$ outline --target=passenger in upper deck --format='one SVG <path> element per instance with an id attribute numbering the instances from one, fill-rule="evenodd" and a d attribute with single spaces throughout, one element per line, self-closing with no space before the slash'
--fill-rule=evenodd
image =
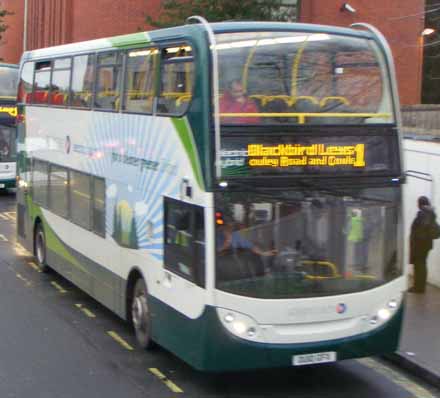
<path id="1" fill-rule="evenodd" d="M 224 93 L 220 101 L 220 113 L 258 113 L 258 109 L 255 103 L 250 99 L 246 95 L 241 81 L 236 79 L 231 81 L 228 85 L 228 89 Z M 229 124 L 257 124 L 260 122 L 260 118 L 256 117 L 244 116 L 231 117 L 221 117 L 222 122 Z"/>

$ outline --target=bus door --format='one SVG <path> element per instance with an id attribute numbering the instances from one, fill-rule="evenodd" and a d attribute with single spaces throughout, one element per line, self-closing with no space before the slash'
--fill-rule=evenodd
<path id="1" fill-rule="evenodd" d="M 205 302 L 205 240 L 204 207 L 169 198 L 164 198 L 164 205 L 164 269 L 163 278 L 160 284 L 161 288 L 160 294 L 166 303 L 191 318 L 197 317 L 203 310 Z"/>

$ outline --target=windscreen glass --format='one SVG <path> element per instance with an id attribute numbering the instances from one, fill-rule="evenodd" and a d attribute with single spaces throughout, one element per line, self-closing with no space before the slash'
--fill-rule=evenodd
<path id="1" fill-rule="evenodd" d="M 400 207 L 399 202 L 400 188 L 367 188 L 365 189 L 336 191 L 298 190 L 270 193 L 242 192 L 216 193 L 216 285 L 218 289 L 238 295 L 270 299 L 328 296 L 358 292 L 378 287 L 401 275 L 402 271 L 399 256 Z"/>
<path id="2" fill-rule="evenodd" d="M 373 40 L 323 33 L 289 32 L 236 32 L 216 35 L 219 64 L 220 101 L 220 120 L 222 125 L 301 124 L 340 124 L 393 123 L 394 119 L 392 110 L 387 71 L 382 54 Z"/>
<path id="3" fill-rule="evenodd" d="M 18 69 L 9 67 L 0 67 L 0 99 L 16 99 L 17 95 Z"/>
<path id="4" fill-rule="evenodd" d="M 0 162 L 15 161 L 16 159 L 16 128 L 14 127 L 0 126 Z"/>

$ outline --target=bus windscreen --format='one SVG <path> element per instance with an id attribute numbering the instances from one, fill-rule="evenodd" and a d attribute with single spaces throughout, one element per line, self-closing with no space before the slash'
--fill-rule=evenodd
<path id="1" fill-rule="evenodd" d="M 12 100 L 16 99 L 17 94 L 18 68 L 6 67 L 0 66 L 0 100 Z"/>
<path id="2" fill-rule="evenodd" d="M 220 105 L 220 121 L 223 126 L 232 125 L 264 125 L 321 124 L 332 125 L 394 123 L 387 67 L 382 53 L 374 41 L 365 38 L 323 33 L 291 32 L 271 32 L 247 32 L 225 33 L 216 35 L 219 66 Z"/>

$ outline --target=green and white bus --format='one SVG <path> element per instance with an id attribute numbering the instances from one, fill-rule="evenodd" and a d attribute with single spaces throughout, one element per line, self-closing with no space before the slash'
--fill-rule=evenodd
<path id="1" fill-rule="evenodd" d="M 18 65 L 2 63 L 0 63 L 0 189 L 2 190 L 15 187 L 16 183 L 16 127 L 17 109 L 16 105 L 17 95 Z"/>
<path id="2" fill-rule="evenodd" d="M 19 100 L 19 182 L 17 212 L 18 240 L 34 253 L 42 269 L 52 268 L 133 325 L 139 345 L 148 348 L 157 343 L 198 369 L 216 371 L 303 365 L 328 362 L 394 351 L 398 345 L 406 283 L 402 244 L 400 116 L 392 56 L 386 42 L 376 28 L 361 24 L 348 28 L 286 23 L 234 22 L 210 24 L 200 17 L 192 17 L 188 25 L 25 52 L 21 61 Z"/>

